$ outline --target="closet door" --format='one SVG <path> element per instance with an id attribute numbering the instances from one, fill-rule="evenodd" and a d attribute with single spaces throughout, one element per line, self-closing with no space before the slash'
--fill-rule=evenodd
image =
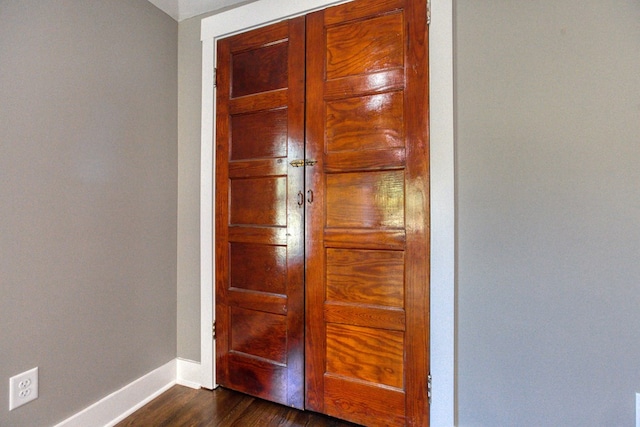
<path id="1" fill-rule="evenodd" d="M 428 425 L 428 399 L 427 395 L 428 359 L 429 260 L 428 89 L 426 6 L 423 0 L 358 0 L 309 15 L 307 19 L 307 54 L 306 157 L 318 162 L 307 168 L 306 307 L 306 408 L 369 426 Z"/>
<path id="2" fill-rule="evenodd" d="M 304 406 L 304 247 L 303 204 L 304 168 L 291 165 L 292 161 L 304 158 L 304 18 L 299 18 L 222 40 L 217 47 L 216 231 L 216 365 L 218 382 L 225 387 L 298 408 Z"/>

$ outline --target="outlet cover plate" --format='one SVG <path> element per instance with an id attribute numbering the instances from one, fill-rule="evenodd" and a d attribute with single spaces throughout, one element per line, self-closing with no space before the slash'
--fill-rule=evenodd
<path id="1" fill-rule="evenodd" d="M 37 367 L 10 378 L 9 410 L 12 410 L 34 400 L 38 397 L 38 369 Z"/>

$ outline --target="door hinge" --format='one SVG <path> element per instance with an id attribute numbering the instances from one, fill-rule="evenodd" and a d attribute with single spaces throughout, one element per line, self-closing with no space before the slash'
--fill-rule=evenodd
<path id="1" fill-rule="evenodd" d="M 427 393 L 428 401 L 429 405 L 431 405 L 432 397 L 432 378 L 431 374 L 429 374 L 427 380 L 428 378 L 427 387 Z"/>
<path id="2" fill-rule="evenodd" d="M 217 86 L 217 67 L 215 67 L 213 73 L 213 85 L 215 89 Z"/>
<path id="3" fill-rule="evenodd" d="M 216 337 L 216 321 L 213 321 L 212 324 L 212 337 L 215 341 Z"/>
<path id="4" fill-rule="evenodd" d="M 427 0 L 427 25 L 430 25 L 431 23 L 431 0 Z"/>

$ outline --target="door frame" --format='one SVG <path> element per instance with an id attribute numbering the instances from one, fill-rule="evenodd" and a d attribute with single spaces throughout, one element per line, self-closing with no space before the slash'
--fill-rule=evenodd
<path id="1" fill-rule="evenodd" d="M 455 426 L 455 202 L 453 72 L 453 0 L 431 0 L 431 24 L 429 28 L 430 94 L 430 157 L 431 213 L 430 330 L 430 356 L 433 391 L 430 417 L 432 426 Z M 215 98 L 214 75 L 217 39 L 353 0 L 261 0 L 203 19 L 201 23 L 202 63 L 201 167 L 200 214 L 201 284 L 201 349 L 200 382 L 203 387 L 212 388 L 216 387 L 214 347 L 211 330 L 214 319 L 214 232 L 215 156 L 213 143 L 215 132 Z"/>

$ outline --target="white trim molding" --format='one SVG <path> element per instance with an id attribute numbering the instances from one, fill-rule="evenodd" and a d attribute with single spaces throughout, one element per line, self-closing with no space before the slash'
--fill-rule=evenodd
<path id="1" fill-rule="evenodd" d="M 432 376 L 432 402 L 430 410 L 431 426 L 454 427 L 456 420 L 455 377 L 455 198 L 454 121 L 453 42 L 453 0 L 431 0 L 431 22 L 429 36 L 430 88 L 430 148 L 431 220 L 430 329 L 430 364 Z"/>
<path id="2" fill-rule="evenodd" d="M 453 80 L 453 0 L 431 0 L 430 47 L 430 77 L 431 225 L 431 328 L 430 335 L 432 388 L 431 425 L 449 427 L 455 424 L 455 197 Z M 203 19 L 201 25 L 203 70 L 202 79 L 201 199 L 201 384 L 208 389 L 215 386 L 213 342 L 211 338 L 211 327 L 214 317 L 214 274 L 215 270 L 213 253 L 214 235 L 214 210 L 213 197 L 215 193 L 214 171 L 215 95 L 213 76 L 215 65 L 215 47 L 217 39 L 351 0 L 261 0 Z"/>
<path id="3" fill-rule="evenodd" d="M 171 387 L 176 384 L 176 360 L 174 359 L 102 399 L 55 426 L 56 427 L 97 427 L 101 426 L 112 427 Z"/>
<path id="4" fill-rule="evenodd" d="M 194 389 L 200 389 L 202 385 L 200 383 L 202 375 L 201 370 L 201 365 L 199 362 L 178 358 L 177 360 L 176 375 L 176 383 Z"/>
<path id="5" fill-rule="evenodd" d="M 214 257 L 213 247 L 215 239 L 214 229 L 213 204 L 215 188 L 214 172 L 215 168 L 215 159 L 213 145 L 214 127 L 214 81 L 213 77 L 214 67 L 214 44 L 213 39 L 202 40 L 202 65 L 203 69 L 202 82 L 201 151 L 201 165 L 200 238 L 201 260 L 200 264 L 201 276 L 201 323 L 200 327 L 201 339 L 201 377 L 200 382 L 202 386 L 211 389 L 215 388 L 215 363 L 212 330 L 214 319 Z"/>

